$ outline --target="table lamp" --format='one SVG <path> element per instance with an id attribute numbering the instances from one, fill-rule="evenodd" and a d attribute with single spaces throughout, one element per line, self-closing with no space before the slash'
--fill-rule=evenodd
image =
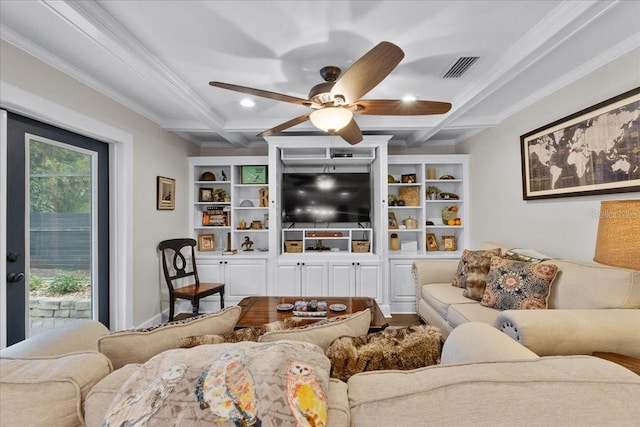
<path id="1" fill-rule="evenodd" d="M 640 199 L 631 199 L 629 200 L 622 200 L 602 201 L 599 216 L 599 220 L 595 251 L 593 260 L 602 264 L 629 269 L 640 270 Z"/>

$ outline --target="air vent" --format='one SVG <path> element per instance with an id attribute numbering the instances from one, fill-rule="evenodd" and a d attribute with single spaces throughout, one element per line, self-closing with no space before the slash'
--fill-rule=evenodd
<path id="1" fill-rule="evenodd" d="M 445 73 L 442 77 L 445 78 L 459 78 L 480 58 L 476 56 L 470 56 L 468 57 L 460 57 Z"/>

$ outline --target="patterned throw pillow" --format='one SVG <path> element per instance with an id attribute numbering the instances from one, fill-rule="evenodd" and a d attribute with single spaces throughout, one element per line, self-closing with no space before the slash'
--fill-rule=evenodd
<path id="1" fill-rule="evenodd" d="M 476 299 L 480 301 L 486 280 L 486 276 L 489 270 L 489 266 L 492 256 L 498 256 L 502 253 L 500 248 L 488 250 L 480 250 L 476 251 L 464 250 L 462 255 L 452 282 L 453 286 L 467 289 L 470 283 L 473 288 L 483 289 L 480 291 L 472 292 L 474 295 L 480 292 L 480 296 Z"/>
<path id="2" fill-rule="evenodd" d="M 493 257 L 487 277 L 487 285 L 480 305 L 500 310 L 519 309 L 546 309 L 551 285 L 558 271 L 558 267 L 554 264 L 542 263 L 533 263 L 506 259 L 499 257 Z"/>

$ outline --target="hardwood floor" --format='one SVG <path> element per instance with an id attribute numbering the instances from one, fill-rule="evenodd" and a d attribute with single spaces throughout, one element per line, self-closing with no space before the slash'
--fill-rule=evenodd
<path id="1" fill-rule="evenodd" d="M 411 326 L 423 324 L 423 323 L 420 319 L 417 314 L 401 314 L 395 313 L 397 314 L 392 314 L 392 317 L 386 319 L 389 326 Z"/>

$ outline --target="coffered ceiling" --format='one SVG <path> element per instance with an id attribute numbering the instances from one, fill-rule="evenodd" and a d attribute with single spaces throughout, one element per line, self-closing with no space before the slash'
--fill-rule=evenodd
<path id="1" fill-rule="evenodd" d="M 385 79 L 362 99 L 399 99 L 411 94 L 418 99 L 452 102 L 453 108 L 444 115 L 403 117 L 358 115 L 356 119 L 364 134 L 393 134 L 392 143 L 410 146 L 454 144 L 498 123 L 521 109 L 640 45 L 640 1 L 223 1 L 113 1 L 0 1 L 0 37 L 90 86 L 169 130 L 201 146 L 249 147 L 265 143 L 255 134 L 310 111 L 303 106 L 254 97 L 255 106 L 248 108 L 239 103 L 249 96 L 209 86 L 208 81 L 216 80 L 306 98 L 311 87 L 322 81 L 318 70 L 332 64 L 344 70 L 380 41 L 389 40 L 403 49 L 406 57 Z M 461 56 L 480 58 L 458 78 L 442 77 Z M 283 135 L 312 135 L 320 132 L 307 122 L 286 130 Z"/>

